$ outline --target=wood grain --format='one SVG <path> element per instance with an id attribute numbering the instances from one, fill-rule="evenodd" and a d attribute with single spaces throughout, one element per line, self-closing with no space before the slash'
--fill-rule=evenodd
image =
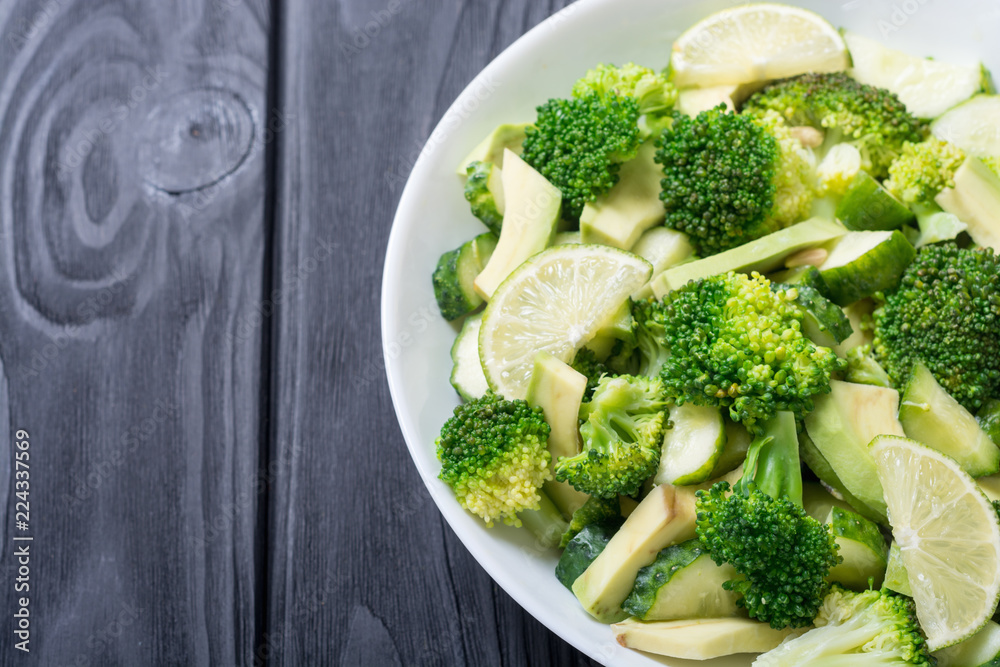
<path id="1" fill-rule="evenodd" d="M 9 509 L 0 520 L 3 536 L 0 566 L 8 574 L 13 566 L 13 515 L 11 429 L 31 433 L 31 654 L 14 651 L 6 611 L 0 643 L 0 664 L 90 665 L 249 664 L 255 642 L 262 551 L 257 546 L 261 383 L 261 330 L 251 323 L 264 297 L 266 224 L 264 204 L 269 14 L 264 2 L 0 1 L 0 353 L 5 383 L 0 393 L 0 488 Z M 14 612 L 16 594 L 5 576 L 0 608 Z"/>
<path id="2" fill-rule="evenodd" d="M 566 2 L 496 2 L 356 0 L 334 4 L 290 3 L 279 19 L 280 106 L 297 114 L 276 155 L 276 276 L 302 266 L 324 241 L 337 245 L 331 258 L 294 283 L 276 319 L 272 458 L 283 461 L 273 491 L 270 529 L 269 628 L 276 638 L 266 646 L 273 665 L 324 664 L 359 665 L 553 665 L 592 664 L 542 627 L 493 584 L 442 521 L 412 466 L 396 422 L 383 375 L 378 316 L 382 266 L 389 228 L 403 182 L 385 175 L 409 172 L 409 162 L 457 94 L 503 48 Z"/>

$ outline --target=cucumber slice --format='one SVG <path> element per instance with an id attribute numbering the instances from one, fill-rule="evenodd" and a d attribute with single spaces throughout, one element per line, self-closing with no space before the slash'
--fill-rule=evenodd
<path id="1" fill-rule="evenodd" d="M 937 667 L 997 667 L 1000 663 L 1000 625 L 993 621 L 987 621 L 986 625 L 970 638 L 950 647 L 938 651 L 933 654 L 937 659 Z"/>
<path id="2" fill-rule="evenodd" d="M 867 590 L 871 584 L 876 588 L 881 587 L 885 575 L 889 548 L 877 525 L 873 522 L 852 511 L 837 507 L 832 507 L 824 522 L 830 526 L 843 561 L 829 571 L 828 580 L 838 582 L 847 587 L 859 591 Z"/>
<path id="3" fill-rule="evenodd" d="M 471 162 L 467 168 L 467 178 L 464 191 L 465 199 L 469 202 L 473 215 L 479 219 L 495 234 L 499 235 L 501 229 L 504 210 L 504 200 L 502 184 L 502 169 L 489 162 Z"/>
<path id="4" fill-rule="evenodd" d="M 738 422 L 734 422 L 723 414 L 725 425 L 725 444 L 714 469 L 712 471 L 709 479 L 714 480 L 734 470 L 743 464 L 752 439 L 744 426 Z"/>
<path id="5" fill-rule="evenodd" d="M 908 574 L 903 563 L 899 546 L 897 542 L 893 542 L 890 547 L 887 562 L 887 567 L 883 586 L 888 589 L 900 594 L 912 597 L 912 591 L 909 580 Z"/>
<path id="6" fill-rule="evenodd" d="M 856 231 L 889 231 L 897 229 L 913 221 L 915 217 L 912 211 L 891 194 L 866 172 L 859 171 L 836 209 L 836 216 L 848 229 Z"/>
<path id="7" fill-rule="evenodd" d="M 589 524 L 581 529 L 569 542 L 558 563 L 555 571 L 557 579 L 570 590 L 577 579 L 593 562 L 604 549 L 621 526 L 623 521 L 609 520 L 601 523 Z"/>
<path id="8" fill-rule="evenodd" d="M 469 164 L 476 161 L 487 162 L 503 167 L 504 150 L 508 149 L 520 156 L 526 129 L 530 124 L 503 124 L 498 126 L 486 137 L 461 161 L 456 170 L 457 174 L 462 177 L 466 176 L 466 171 Z"/>
<path id="9" fill-rule="evenodd" d="M 697 538 L 663 549 L 652 564 L 639 570 L 632 592 L 622 604 L 622 609 L 634 617 L 644 620 L 672 620 L 698 618 L 719 618 L 737 615 L 737 595 L 722 588 L 723 582 L 738 578 L 738 572 L 730 564 L 716 565 Z"/>
<path id="10" fill-rule="evenodd" d="M 778 283 L 771 283 L 772 290 L 785 292 L 794 290 L 797 295 L 794 301 L 805 311 L 805 316 L 802 322 L 802 332 L 815 343 L 822 346 L 831 348 L 848 338 L 853 332 L 852 325 L 842 309 L 824 297 L 815 289 L 806 285 L 791 286 Z"/>
<path id="11" fill-rule="evenodd" d="M 1000 449 L 980 427 L 975 418 L 940 386 L 932 374 L 921 362 L 914 367 L 902 396 L 899 412 L 899 419 L 907 436 L 954 458 L 963 469 L 975 478 L 1000 472 Z"/>
<path id="12" fill-rule="evenodd" d="M 968 157 L 955 173 L 954 180 L 954 188 L 946 188 L 935 197 L 936 203 L 947 212 L 953 214 L 966 224 L 968 233 L 977 245 L 992 248 L 995 252 L 1000 253 L 1000 178 L 994 173 L 977 157 Z"/>
<path id="13" fill-rule="evenodd" d="M 977 420 L 981 429 L 985 432 L 996 445 L 1000 448 L 1000 399 L 991 399 L 982 405 L 977 415 Z"/>
<path id="14" fill-rule="evenodd" d="M 846 31 L 843 36 L 850 52 L 852 63 L 851 75 L 862 83 L 886 89 L 896 94 L 910 113 L 919 118 L 936 118 L 952 107 L 966 100 L 982 90 L 982 66 L 978 64 L 967 66 L 950 64 L 915 56 L 886 47 L 878 41 Z"/>
<path id="15" fill-rule="evenodd" d="M 453 363 L 453 368 L 450 379 L 452 385 L 464 401 L 469 401 L 482 397 L 489 389 L 487 381 L 480 362 L 478 350 L 478 340 L 479 332 L 482 322 L 482 313 L 478 313 L 468 317 L 463 323 L 462 328 L 451 349 L 451 356 Z"/>
<path id="16" fill-rule="evenodd" d="M 612 318 L 603 326 L 598 329 L 593 338 L 584 347 L 593 351 L 598 360 L 606 361 L 618 341 L 623 341 L 627 348 L 634 348 L 636 342 L 635 321 L 631 313 L 631 304 L 627 298 Z"/>
<path id="17" fill-rule="evenodd" d="M 825 293 L 826 287 L 824 280 L 816 267 L 812 265 L 806 264 L 774 273 L 770 277 L 771 283 L 778 283 L 789 286 L 803 286 L 811 287 L 822 295 Z M 824 261 L 826 255 L 824 250 Z"/>
<path id="18" fill-rule="evenodd" d="M 700 483 L 710 478 L 726 442 L 726 435 L 722 411 L 715 406 L 699 406 L 689 403 L 670 408 L 669 416 L 674 427 L 665 433 L 658 471 L 654 479 L 655 484 L 691 485 Z"/>
<path id="19" fill-rule="evenodd" d="M 618 182 L 604 195 L 593 202 L 585 204 L 580 219 L 580 230 L 583 243 L 599 243 L 629 251 L 644 232 L 664 220 L 665 210 L 659 196 L 661 189 L 662 169 L 655 161 L 656 149 L 654 140 L 649 139 L 640 146 L 635 158 L 621 165 Z"/>
<path id="20" fill-rule="evenodd" d="M 436 298 L 443 317 L 450 321 L 475 310 L 484 301 L 474 288 L 474 281 L 489 260 L 497 244 L 497 238 L 492 232 L 486 232 L 467 242 L 458 248 L 442 255 L 432 276 L 433 285 Z"/>
<path id="21" fill-rule="evenodd" d="M 686 263 L 668 269 L 652 280 L 651 287 L 653 294 L 658 298 L 669 292 L 680 288 L 689 282 L 730 271 L 750 272 L 755 271 L 765 273 L 779 268 L 786 258 L 804 249 L 820 246 L 843 236 L 846 230 L 838 223 L 822 218 L 812 218 L 742 245 L 704 259 Z"/>
<path id="22" fill-rule="evenodd" d="M 895 286 L 899 281 L 905 269 L 915 257 L 916 251 L 902 233 L 897 230 L 892 232 L 885 231 L 875 232 L 870 231 L 850 232 L 840 239 L 831 250 L 827 259 L 819 269 L 827 285 L 829 298 L 838 305 L 844 306 Z"/>
<path id="23" fill-rule="evenodd" d="M 1000 124 L 997 119 L 1000 118 L 1000 96 L 984 94 L 975 97 L 945 113 L 930 126 L 931 133 L 940 139 L 950 142 L 971 156 L 988 157 L 1000 155 Z"/>

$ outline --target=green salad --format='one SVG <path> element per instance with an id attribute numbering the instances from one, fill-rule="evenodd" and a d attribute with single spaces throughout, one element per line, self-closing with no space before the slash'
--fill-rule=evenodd
<path id="1" fill-rule="evenodd" d="M 441 476 L 462 506 L 491 526 L 498 522 L 530 530 L 540 548 L 561 552 L 555 575 L 593 618 L 610 625 L 619 644 L 636 650 L 690 660 L 756 653 L 754 666 L 931 665 L 966 667 L 1000 664 L 1000 524 L 1000 221 L 1000 103 L 985 69 L 915 57 L 834 27 L 810 11 L 761 3 L 718 12 L 687 30 L 674 44 L 662 71 L 634 63 L 596 65 L 538 107 L 533 121 L 500 125 L 457 166 L 470 209 L 468 242 L 443 253 L 431 279 L 443 317 L 456 324 L 451 381 L 462 401 L 435 441 Z"/>

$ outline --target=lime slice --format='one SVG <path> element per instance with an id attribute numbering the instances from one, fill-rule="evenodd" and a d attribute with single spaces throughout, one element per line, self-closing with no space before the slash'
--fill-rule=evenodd
<path id="1" fill-rule="evenodd" d="M 940 139 L 950 142 L 970 155 L 978 157 L 990 157 L 1000 155 L 1000 125 L 997 121 L 1000 116 L 1000 95 L 979 95 L 947 112 L 931 125 L 931 133 Z"/>
<path id="2" fill-rule="evenodd" d="M 883 88 L 895 93 L 913 115 L 919 118 L 936 118 L 952 107 L 968 99 L 982 90 L 982 69 L 980 64 L 969 66 L 956 65 L 918 57 L 888 48 L 876 40 L 847 32 L 843 35 L 853 63 L 851 73 L 854 78 L 862 83 Z"/>
<path id="3" fill-rule="evenodd" d="M 510 400 L 525 398 L 536 354 L 544 350 L 565 363 L 571 362 L 577 350 L 593 338 L 599 329 L 616 315 L 623 302 L 649 279 L 652 270 L 649 263 L 632 253 L 601 245 L 571 245 L 553 247 L 535 255 L 522 264 L 497 288 L 484 314 L 479 340 L 480 359 L 490 388 Z"/>
<path id="4" fill-rule="evenodd" d="M 836 29 L 819 15 L 799 8 L 775 4 L 763 3 L 743 5 L 715 13 L 691 27 L 674 43 L 671 64 L 675 84 L 679 86 L 693 85 L 701 87 L 748 83 L 812 72 L 842 71 L 848 68 L 849 62 L 844 41 Z"/>
<path id="5" fill-rule="evenodd" d="M 936 650 L 953 645 L 975 634 L 993 614 L 1000 596 L 1000 523 L 995 509 L 970 476 L 952 459 L 915 441 L 895 436 L 877 436 L 868 448 L 874 460 L 884 491 L 894 539 L 898 543 L 911 586 L 918 619 L 928 638 L 928 648 Z"/>

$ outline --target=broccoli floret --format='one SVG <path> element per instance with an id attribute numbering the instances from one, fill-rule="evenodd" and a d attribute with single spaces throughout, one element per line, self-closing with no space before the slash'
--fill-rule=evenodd
<path id="1" fill-rule="evenodd" d="M 595 200 L 617 183 L 620 164 L 636 156 L 640 142 L 639 107 L 637 100 L 610 92 L 605 95 L 592 94 L 575 99 L 553 99 L 538 107 L 536 123 L 527 128 L 521 157 L 563 193 L 563 215 L 572 220 L 579 219 L 584 205 Z"/>
<path id="2" fill-rule="evenodd" d="M 972 413 L 987 400 L 1000 395 L 1000 258 L 990 249 L 961 249 L 950 242 L 924 246 L 904 273 L 899 287 L 883 296 L 885 302 L 874 314 L 874 355 L 897 387 L 905 384 L 915 363 L 921 360 L 942 387 Z"/>
<path id="3" fill-rule="evenodd" d="M 887 90 L 859 83 L 844 72 L 810 73 L 776 81 L 751 96 L 742 107 L 742 112 L 755 116 L 762 116 L 769 111 L 778 112 L 791 126 L 808 126 L 826 131 L 823 149 L 845 141 L 855 146 L 862 155 L 864 168 L 877 178 L 884 178 L 889 165 L 902 151 L 905 142 L 921 142 L 926 134 L 926 124 L 911 115 L 895 94 Z"/>
<path id="4" fill-rule="evenodd" d="M 1000 178 L 1000 156 L 989 156 L 987 157 L 980 157 L 979 159 L 993 172 Z"/>
<path id="5" fill-rule="evenodd" d="M 729 482 L 719 482 L 708 490 L 696 492 L 696 532 L 716 564 L 730 563 L 742 577 L 724 583 L 723 587 L 739 594 L 738 604 L 746 609 L 751 617 L 768 623 L 775 628 L 806 626 L 812 622 L 828 588 L 825 578 L 840 560 L 835 539 L 828 526 L 810 517 L 802 507 L 802 482 L 794 415 L 782 413 L 767 423 L 749 447 L 743 475 L 729 494 Z"/>
<path id="6" fill-rule="evenodd" d="M 772 291 L 768 280 L 755 272 L 752 276 L 730 272 L 690 283 L 648 307 L 659 310 L 654 320 L 663 326 L 663 346 L 670 351 L 661 371 L 668 398 L 679 404 L 715 405 L 728 408 L 731 418 L 755 432 L 761 422 L 768 420 L 779 411 L 790 411 L 801 417 L 813 409 L 813 395 L 829 392 L 830 376 L 847 365 L 829 348 L 818 346 L 801 332 L 804 310 L 796 303 L 797 290 Z"/>
<path id="7" fill-rule="evenodd" d="M 575 356 L 571 364 L 572 368 L 583 375 L 587 378 L 587 383 L 583 398 L 584 401 L 589 401 L 600 379 L 609 373 L 609 369 L 604 363 L 599 360 L 594 352 L 587 348 L 581 348 Z"/>
<path id="8" fill-rule="evenodd" d="M 817 167 L 818 191 L 824 195 L 843 196 L 853 183 L 856 176 L 862 167 L 862 159 L 859 151 L 853 145 L 842 143 L 831 147 Z"/>
<path id="9" fill-rule="evenodd" d="M 620 501 L 618 496 L 606 498 L 591 497 L 579 508 L 574 512 L 567 529 L 562 536 L 559 546 L 564 549 L 569 542 L 574 537 L 587 525 L 601 523 L 608 521 L 621 521 Z"/>
<path id="10" fill-rule="evenodd" d="M 572 92 L 574 98 L 582 98 L 594 93 L 605 99 L 612 93 L 620 97 L 628 97 L 636 100 L 640 114 L 649 116 L 648 121 L 655 126 L 674 106 L 678 96 L 676 88 L 663 74 L 659 74 L 648 68 L 630 62 L 621 67 L 608 64 L 600 64 L 575 83 Z"/>
<path id="11" fill-rule="evenodd" d="M 954 186 L 954 174 L 964 161 L 965 154 L 951 143 L 931 137 L 921 143 L 904 143 L 901 155 L 894 160 L 888 169 L 889 177 L 884 184 L 888 191 L 907 204 L 934 207 L 934 197 L 944 188 Z"/>
<path id="12" fill-rule="evenodd" d="M 490 180 L 494 177 L 494 164 L 490 162 L 473 161 L 466 168 L 467 178 L 463 195 L 470 204 L 473 215 L 478 218 L 493 232 L 499 235 L 501 229 L 503 216 L 498 209 L 494 193 L 489 190 Z"/>
<path id="13" fill-rule="evenodd" d="M 759 656 L 754 663 L 754 667 L 783 667 L 789 665 L 808 665 L 812 667 L 839 667 L 843 665 L 862 667 L 888 665 L 911 665 L 930 667 L 936 663 L 928 651 L 925 637 L 917 621 L 913 600 L 886 590 L 870 590 L 858 593 L 834 585 L 826 597 L 815 619 L 816 627 L 797 637 L 786 641 L 776 648 Z"/>
<path id="14" fill-rule="evenodd" d="M 599 382 L 590 402 L 583 403 L 580 410 L 581 425 L 580 432 L 583 443 L 582 452 L 572 457 L 560 457 L 555 466 L 556 479 L 567 482 L 579 491 L 602 498 L 639 493 L 644 481 L 656 473 L 660 455 L 663 429 L 670 427 L 666 414 L 667 403 L 664 396 L 663 385 L 659 379 L 640 376 L 604 376 Z"/>
<path id="15" fill-rule="evenodd" d="M 845 373 L 845 381 L 887 388 L 892 388 L 891 380 L 886 372 L 873 357 L 871 351 L 871 345 L 860 345 L 849 350 L 846 356 L 847 366 Z"/>
<path id="16" fill-rule="evenodd" d="M 656 160 L 663 168 L 661 199 L 666 209 L 666 226 L 687 233 L 698 254 L 706 256 L 738 246 L 804 219 L 809 213 L 815 190 L 814 168 L 804 150 L 777 114 L 768 114 L 759 119 L 729 112 L 721 105 L 691 118 L 682 114 L 675 114 L 674 121 L 658 138 Z"/>
<path id="17" fill-rule="evenodd" d="M 509 401 L 489 391 L 483 397 L 455 407 L 453 416 L 445 422 L 436 441 L 437 456 L 442 465 L 439 477 L 453 489 L 461 506 L 480 516 L 490 527 L 497 518 L 509 525 L 521 526 L 518 511 L 540 509 L 539 488 L 552 477 L 549 468 L 551 458 L 546 446 L 550 429 L 539 408 L 533 408 L 524 400 Z"/>
<path id="18" fill-rule="evenodd" d="M 640 359 L 637 374 L 652 377 L 658 376 L 669 355 L 669 351 L 666 346 L 663 319 L 665 315 L 661 302 L 651 299 L 632 302 L 632 313 L 636 323 L 636 336 Z"/>

